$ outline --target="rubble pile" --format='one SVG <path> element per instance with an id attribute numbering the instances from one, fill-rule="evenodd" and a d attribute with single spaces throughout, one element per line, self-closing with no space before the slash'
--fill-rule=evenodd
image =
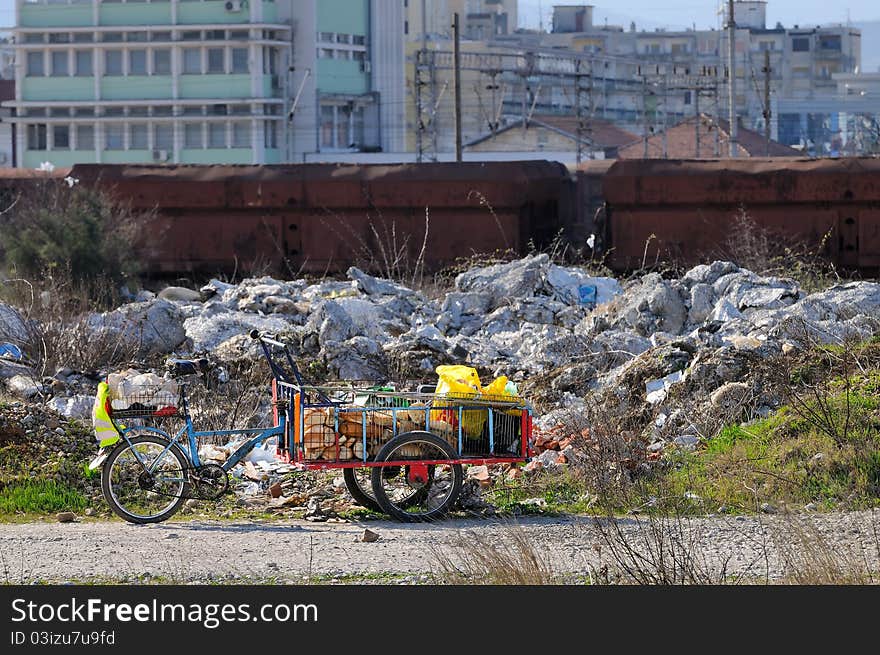
<path id="1" fill-rule="evenodd" d="M 807 296 L 792 279 L 761 276 L 724 260 L 694 267 L 676 280 L 653 273 L 628 281 L 592 276 L 578 267 L 560 267 L 543 254 L 462 272 L 448 291 L 436 298 L 352 267 L 345 279 L 313 283 L 258 277 L 232 285 L 214 279 L 197 291 L 173 288 L 157 295 L 142 291 L 133 302 L 113 311 L 84 317 L 95 338 L 125 341 L 133 357 L 156 363 L 160 356 L 208 356 L 217 361 L 258 361 L 262 352 L 246 335 L 252 328 L 275 333 L 292 345 L 295 356 L 332 378 L 380 382 L 404 378 L 436 381 L 435 368 L 443 363 L 467 364 L 491 376 L 508 375 L 537 406 L 537 425 L 547 436 L 572 411 L 629 431 L 645 441 L 651 458 L 669 448 L 694 448 L 706 437 L 695 417 L 709 414 L 734 419 L 771 412 L 779 403 L 762 372 L 768 360 L 806 347 L 811 340 L 830 344 L 849 336 L 867 337 L 880 331 L 880 283 L 850 281 Z M 38 402 L 66 417 L 86 417 L 97 382 L 110 371 L 59 370 L 50 378 L 41 378 L 24 360 L 0 353 L 0 380 L 10 394 Z M 563 466 L 576 456 L 571 434 L 539 439 L 535 469 Z M 21 344 L 27 339 L 27 323 L 14 308 L 0 304 L 0 343 Z M 286 486 L 272 503 L 307 507 L 309 498 Z M 472 477 L 477 490 L 487 481 Z M 327 446 L 316 435 L 314 448 Z M 321 515 L 330 497 L 321 500 Z"/>

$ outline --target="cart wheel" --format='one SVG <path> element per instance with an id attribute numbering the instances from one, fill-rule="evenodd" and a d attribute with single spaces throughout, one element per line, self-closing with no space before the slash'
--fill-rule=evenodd
<path id="1" fill-rule="evenodd" d="M 360 468 L 343 468 L 343 475 L 347 490 L 358 504 L 377 513 L 385 512 L 380 506 L 373 495 L 371 483 L 371 473 L 372 467 L 364 467 Z M 422 488 L 414 490 L 410 497 L 404 497 L 399 500 L 398 504 L 405 506 L 420 502 L 427 490 Z M 394 466 L 390 467 L 380 467 L 385 478 L 392 477 L 400 474 L 402 468 Z"/>
<path id="2" fill-rule="evenodd" d="M 459 457 L 451 446 L 441 439 L 427 432 L 410 432 L 398 436 L 385 444 L 376 456 L 375 461 L 409 461 L 413 462 L 400 467 L 392 476 L 388 472 L 393 467 L 374 467 L 371 476 L 373 495 L 383 512 L 402 522 L 419 522 L 436 520 L 448 512 L 460 493 L 463 480 L 463 472 L 460 464 L 421 464 L 426 460 L 453 460 Z"/>
<path id="3" fill-rule="evenodd" d="M 370 480 L 371 474 L 371 468 L 344 468 L 343 475 L 346 487 L 349 493 L 358 504 L 366 508 L 379 513 L 383 511 L 372 494 L 371 484 Z"/>

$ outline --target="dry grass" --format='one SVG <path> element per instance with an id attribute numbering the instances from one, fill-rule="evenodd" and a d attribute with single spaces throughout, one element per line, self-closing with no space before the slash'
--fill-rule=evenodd
<path id="1" fill-rule="evenodd" d="M 537 550 L 526 532 L 516 524 L 506 524 L 502 540 L 493 540 L 478 531 L 467 531 L 458 534 L 452 545 L 452 549 L 432 547 L 431 551 L 437 568 L 434 575 L 438 582 L 444 584 L 499 585 L 547 585 L 556 583 L 556 579 L 545 555 Z"/>
<path id="2" fill-rule="evenodd" d="M 859 538 L 859 545 L 852 544 L 843 547 L 829 540 L 808 516 L 796 515 L 786 515 L 780 523 L 772 525 L 771 532 L 786 571 L 781 584 L 810 585 L 855 585 L 880 584 L 880 517 L 872 510 L 870 521 L 856 528 Z"/>

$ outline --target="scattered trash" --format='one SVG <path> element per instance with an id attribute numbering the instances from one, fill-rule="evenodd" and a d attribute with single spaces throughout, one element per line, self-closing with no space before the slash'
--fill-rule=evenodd
<path id="1" fill-rule="evenodd" d="M 0 344 L 0 357 L 17 361 L 22 361 L 24 358 L 22 351 L 15 345 L 11 343 L 5 342 Z"/>

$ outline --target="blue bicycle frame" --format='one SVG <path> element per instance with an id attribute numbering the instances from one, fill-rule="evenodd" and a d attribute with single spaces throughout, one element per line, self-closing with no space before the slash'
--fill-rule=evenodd
<path id="1" fill-rule="evenodd" d="M 254 448 L 273 437 L 284 435 L 286 428 L 287 412 L 279 412 L 279 424 L 268 428 L 251 428 L 228 430 L 196 431 L 189 412 L 184 388 L 181 388 L 181 402 L 185 424 L 173 437 L 160 429 L 148 426 L 137 426 L 122 428 L 120 432 L 123 439 L 132 447 L 128 434 L 133 431 L 154 433 L 169 440 L 169 445 L 156 457 L 152 466 L 147 466 L 136 449 L 132 448 L 133 453 L 145 470 L 152 473 L 152 468 L 161 461 L 167 452 L 177 444 L 184 452 L 192 468 L 196 469 L 202 465 L 198 451 L 198 438 L 243 435 L 255 435 L 239 447 L 224 463 L 221 468 L 228 472 L 235 466 Z M 186 447 L 182 444 L 184 435 Z"/>

